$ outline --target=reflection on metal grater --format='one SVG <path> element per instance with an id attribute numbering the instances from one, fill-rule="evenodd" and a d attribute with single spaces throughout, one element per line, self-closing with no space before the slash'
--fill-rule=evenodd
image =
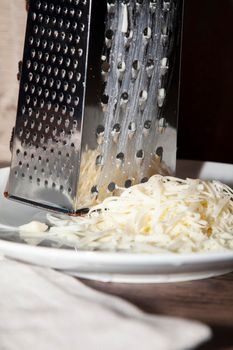
<path id="1" fill-rule="evenodd" d="M 120 193 L 122 189 L 147 180 L 154 174 L 168 174 L 174 172 L 176 160 L 176 135 L 178 100 L 180 43 L 182 12 L 182 0 L 110 0 L 106 1 L 88 0 L 49 0 L 47 1 L 29 1 L 28 16 L 17 116 L 12 146 L 12 161 L 7 194 L 9 198 L 45 208 L 74 214 L 101 201 L 108 196 Z"/>

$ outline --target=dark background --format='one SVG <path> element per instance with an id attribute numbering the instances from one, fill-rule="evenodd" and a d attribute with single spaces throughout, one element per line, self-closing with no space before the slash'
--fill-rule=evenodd
<path id="1" fill-rule="evenodd" d="M 216 161 L 223 162 L 233 163 L 233 0 L 185 0 L 185 7 L 182 62 L 181 79 L 181 88 L 180 111 L 178 137 L 178 158 Z"/>

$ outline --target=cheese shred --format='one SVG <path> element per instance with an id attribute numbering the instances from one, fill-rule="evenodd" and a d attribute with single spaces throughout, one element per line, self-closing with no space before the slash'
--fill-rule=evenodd
<path id="1" fill-rule="evenodd" d="M 229 250 L 233 249 L 233 189 L 217 181 L 208 182 L 197 179 L 182 179 L 166 176 L 155 175 L 151 177 L 147 183 L 136 185 L 124 190 L 120 196 L 106 198 L 103 202 L 91 208 L 87 216 L 79 217 L 58 216 L 47 214 L 48 228 L 46 232 L 36 232 L 33 236 L 29 233 L 30 223 L 26 230 L 20 229 L 22 239 L 29 240 L 33 237 L 33 243 L 37 238 L 37 244 L 43 240 L 49 240 L 58 246 L 69 246 L 79 250 L 125 251 L 129 252 L 152 253 L 170 252 L 177 253 L 184 253 Z"/>

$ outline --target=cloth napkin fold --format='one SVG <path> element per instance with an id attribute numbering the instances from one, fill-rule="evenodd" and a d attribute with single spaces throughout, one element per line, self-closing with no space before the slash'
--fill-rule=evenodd
<path id="1" fill-rule="evenodd" d="M 210 329 L 201 323 L 170 317 L 148 315 L 124 300 L 94 290 L 86 286 L 76 279 L 60 272 L 51 269 L 28 265 L 2 258 L 0 262 L 0 349 L 5 350 L 54 350 L 62 350 L 81 349 L 90 350 L 94 349 L 105 350 L 124 350 L 130 347 L 135 350 L 149 349 L 164 350 L 171 350 L 192 349 L 196 346 L 210 337 L 211 333 Z"/>

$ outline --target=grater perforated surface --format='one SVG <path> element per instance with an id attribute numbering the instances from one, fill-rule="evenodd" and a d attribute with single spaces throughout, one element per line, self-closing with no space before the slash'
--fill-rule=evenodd
<path id="1" fill-rule="evenodd" d="M 10 195 L 20 197 L 30 201 L 43 202 L 46 206 L 57 202 L 57 206 L 69 210 L 73 210 L 73 202 L 76 196 L 78 170 L 81 140 L 80 132 L 81 128 L 85 87 L 85 78 L 87 62 L 87 53 L 89 29 L 90 7 L 90 1 L 82 0 L 54 0 L 50 1 L 30 1 L 29 10 L 19 97 L 17 119 L 15 131 L 9 189 Z"/>
<path id="2" fill-rule="evenodd" d="M 182 0 L 103 0 L 48 0 L 46 1 L 30 1 L 17 115 L 12 154 L 12 161 L 8 192 L 10 197 L 40 206 L 73 213 L 94 203 L 110 195 L 119 193 L 121 187 L 129 187 L 138 182 L 145 182 L 153 173 L 174 171 L 176 152 L 176 131 L 179 64 L 179 45 L 181 24 Z"/>

